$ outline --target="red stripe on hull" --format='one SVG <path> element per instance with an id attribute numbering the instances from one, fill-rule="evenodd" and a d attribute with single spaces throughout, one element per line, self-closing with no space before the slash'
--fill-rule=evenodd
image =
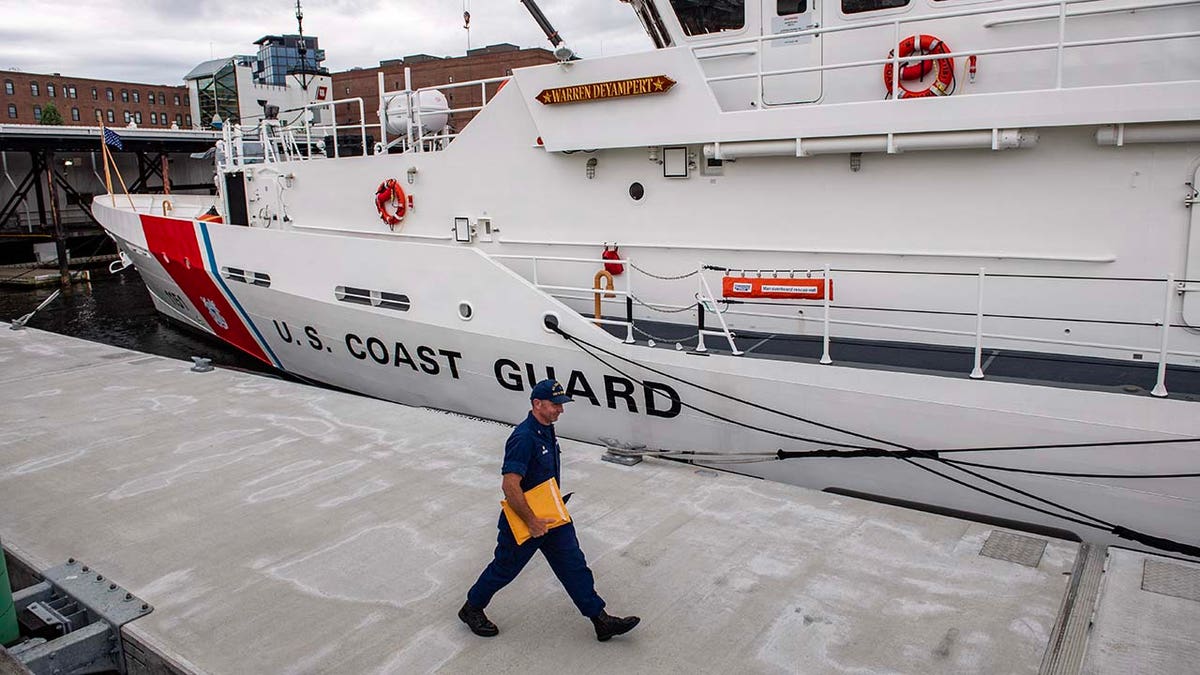
<path id="1" fill-rule="evenodd" d="M 225 297 L 212 276 L 220 271 L 209 272 L 204 265 L 204 255 L 197 239 L 196 227 L 192 221 L 146 215 L 140 217 L 148 248 L 218 337 L 268 364 L 273 365 L 235 309 Z"/>

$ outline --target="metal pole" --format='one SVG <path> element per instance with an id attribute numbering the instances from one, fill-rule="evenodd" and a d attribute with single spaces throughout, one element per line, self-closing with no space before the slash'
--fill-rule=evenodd
<path id="1" fill-rule="evenodd" d="M 763 52 L 765 48 L 765 40 L 760 36 L 757 42 L 757 65 L 756 88 L 757 103 L 761 110 L 763 105 L 764 97 L 763 56 Z"/>
<path id="2" fill-rule="evenodd" d="M 1156 384 L 1151 393 L 1153 396 L 1162 398 L 1168 396 L 1168 392 L 1165 386 L 1169 329 L 1170 325 L 1171 309 L 1175 283 L 1173 274 L 1168 274 L 1166 281 L 1162 319 L 1162 326 Z"/>
<path id="3" fill-rule="evenodd" d="M 406 111 L 407 143 L 406 151 L 411 151 L 413 147 L 413 126 L 412 107 L 413 105 L 411 68 L 406 66 L 404 70 L 405 84 L 405 93 L 407 105 Z"/>
<path id="4" fill-rule="evenodd" d="M 1056 63 L 1056 89 L 1061 89 L 1063 85 L 1063 71 L 1064 49 L 1066 22 L 1066 2 L 1062 0 L 1059 4 L 1058 39 Z"/>
<path id="5" fill-rule="evenodd" d="M 830 352 L 830 320 L 831 298 L 830 275 L 830 267 L 827 263 L 824 268 L 823 291 L 823 304 L 824 308 L 823 327 L 823 352 L 819 363 L 827 365 L 832 363 Z"/>
<path id="6" fill-rule="evenodd" d="M 900 66 L 899 57 L 900 35 L 900 21 L 894 22 L 894 38 L 893 42 L 894 48 L 892 63 L 893 68 L 892 73 L 892 99 L 897 100 L 901 99 L 899 85 L 899 74 Z"/>
<path id="7" fill-rule="evenodd" d="M 378 118 L 380 125 L 380 130 L 381 146 L 386 149 L 388 144 L 387 133 L 387 125 L 385 93 L 384 73 L 380 70 L 377 75 L 379 98 Z"/>
<path id="8" fill-rule="evenodd" d="M 626 290 L 627 312 L 627 322 L 628 320 L 627 334 L 625 342 L 631 344 L 634 342 L 633 298 L 631 280 L 633 276 L 631 272 L 626 275 Z"/>
<path id="9" fill-rule="evenodd" d="M 45 197 L 40 180 L 35 179 L 32 181 L 34 185 L 36 201 L 38 210 L 40 227 L 44 232 L 47 228 Z M 33 170 L 33 176 L 37 176 L 41 169 L 44 169 L 44 157 L 42 153 L 36 152 L 30 152 L 30 154 Z"/>
<path id="10" fill-rule="evenodd" d="M 45 177 L 50 200 L 51 212 L 60 278 L 60 284 L 64 287 L 70 287 L 70 272 L 69 268 L 65 234 L 63 230 L 58 199 L 58 190 L 54 182 L 54 153 L 46 153 L 45 158 Z"/>
<path id="11" fill-rule="evenodd" d="M 970 376 L 973 379 L 980 379 L 984 378 L 984 373 L 981 366 L 982 346 L 983 310 L 984 292 L 985 268 L 980 266 L 978 275 L 977 292 L 976 332 L 976 340 L 974 354 L 974 366 Z"/>
<path id="12" fill-rule="evenodd" d="M 630 344 L 634 343 L 633 328 L 633 300 L 631 295 L 626 295 L 626 309 L 627 333 L 625 343 Z"/>

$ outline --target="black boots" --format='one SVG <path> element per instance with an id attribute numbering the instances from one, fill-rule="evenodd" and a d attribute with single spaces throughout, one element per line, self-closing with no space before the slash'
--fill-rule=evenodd
<path id="1" fill-rule="evenodd" d="M 482 609 L 477 609 L 468 602 L 463 605 L 457 616 L 470 628 L 472 632 L 479 636 L 488 637 L 496 636 L 499 632 L 497 626 L 488 619 Z"/>
<path id="2" fill-rule="evenodd" d="M 600 614 L 592 619 L 596 632 L 597 640 L 603 642 L 609 640 L 611 637 L 623 634 L 633 629 L 639 623 L 640 618 L 635 616 L 625 617 L 612 617 L 602 610 Z"/>
<path id="3" fill-rule="evenodd" d="M 599 616 L 592 618 L 598 641 L 604 642 L 615 636 L 626 633 L 639 624 L 640 618 L 635 616 L 625 617 L 612 617 L 602 610 Z M 475 608 L 469 602 L 464 604 L 458 613 L 458 617 L 477 635 L 485 637 L 496 636 L 499 631 L 496 625 L 489 620 L 482 609 Z"/>

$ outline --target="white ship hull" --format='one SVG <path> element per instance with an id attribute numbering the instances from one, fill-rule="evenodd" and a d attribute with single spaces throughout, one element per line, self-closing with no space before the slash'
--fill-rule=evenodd
<path id="1" fill-rule="evenodd" d="M 830 426 L 920 449 L 1164 439 L 1200 436 L 1200 419 L 1192 402 L 1074 389 L 714 354 L 706 355 L 623 344 L 506 268 L 469 249 L 435 244 L 338 240 L 338 255 L 329 255 L 330 237 L 145 216 L 98 205 L 98 212 L 122 248 L 135 261 L 159 309 L 168 316 L 219 336 L 294 375 L 393 401 L 509 421 L 522 415 L 531 380 L 553 375 L 569 386 L 576 400 L 559 424 L 563 436 L 624 447 L 747 452 L 816 447 L 725 422 L 671 402 L 670 390 L 684 404 L 753 426 L 826 441 L 897 449 L 741 405 L 682 383 L 690 382 Z M 739 471 L 818 489 L 838 489 L 1071 530 L 1085 539 L 1118 542 L 1115 536 L 979 494 L 895 458 L 807 458 L 734 466 Z M 1184 541 L 1200 540 L 1200 479 L 1136 480 L 1061 478 L 990 473 L 1007 484 L 1126 528 Z M 1050 471 L 1106 473 L 1194 472 L 1198 457 L 1193 445 L 967 452 L 954 459 Z M 349 281 L 410 289 L 413 308 L 404 313 L 337 302 L 330 290 Z M 275 271 L 268 288 L 221 278 L 220 269 L 260 266 L 267 249 L 273 258 L 297 262 L 306 289 L 276 290 L 285 276 Z M 557 312 L 562 330 L 643 365 L 638 367 L 605 356 L 629 376 L 614 372 L 541 324 L 544 311 Z M 144 235 L 152 227 L 194 237 L 199 259 L 164 257 Z M 924 458 L 912 461 L 1023 502 L 1029 500 Z M 455 301 L 418 309 L 425 298 L 475 298 L 475 315 L 468 323 L 455 315 Z M 210 312 L 204 298 L 219 306 Z"/>
<path id="2" fill-rule="evenodd" d="M 697 461 L 792 483 L 1067 529 L 1085 539 L 1195 553 L 1200 537 L 1200 316 L 1200 219 L 1194 187 L 1200 165 L 1200 15 L 1193 5 L 1147 0 L 1134 12 L 1118 2 L 1000 3 L 961 8 L 945 3 L 806 3 L 746 2 L 744 15 L 675 15 L 673 3 L 632 0 L 661 50 L 520 70 L 504 82 L 456 83 L 443 88 L 491 98 L 461 134 L 426 130 L 420 106 L 405 104 L 401 120 L 389 116 L 387 100 L 425 101 L 429 90 L 380 91 L 379 146 L 363 157 L 312 157 L 314 130 L 262 123 L 260 157 L 248 152 L 249 132 L 228 129 L 218 148 L 218 197 L 97 198 L 95 214 L 138 267 L 160 310 L 294 375 L 394 401 L 514 422 L 523 413 L 531 381 L 553 375 L 577 399 L 559 424 L 563 435 L 618 447 L 687 452 Z M 896 37 L 918 31 L 954 46 L 954 94 L 884 101 L 879 70 Z M 790 300 L 740 296 L 722 288 L 734 280 L 809 281 L 823 292 Z M 594 316 L 602 250 L 615 241 L 626 267 Z M 390 179 L 407 194 L 379 210 L 376 189 Z M 193 221 L 214 205 L 227 224 Z M 369 147 L 366 119 L 359 119 L 360 147 Z M 765 462 L 778 450 L 805 456 Z"/>

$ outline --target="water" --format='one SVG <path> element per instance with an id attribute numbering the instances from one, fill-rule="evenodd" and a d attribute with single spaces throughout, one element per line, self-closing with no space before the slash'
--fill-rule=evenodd
<path id="1" fill-rule="evenodd" d="M 101 268 L 92 270 L 93 281 L 86 284 L 76 284 L 39 312 L 26 324 L 30 327 L 138 351 L 179 359 L 201 356 L 211 358 L 214 365 L 265 373 L 276 373 L 270 366 L 231 347 L 212 337 L 167 321 L 155 310 L 149 294 L 137 272 L 132 267 L 114 275 Z M 0 320 L 10 321 L 31 311 L 55 290 L 57 286 L 26 290 L 0 289 Z"/>

